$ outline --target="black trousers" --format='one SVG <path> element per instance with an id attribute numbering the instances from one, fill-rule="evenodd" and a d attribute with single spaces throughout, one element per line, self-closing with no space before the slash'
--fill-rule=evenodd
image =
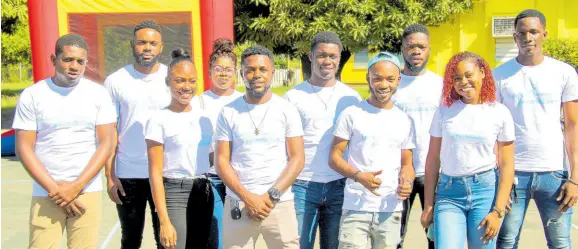
<path id="1" fill-rule="evenodd" d="M 174 179 L 164 178 L 164 184 L 168 216 L 177 233 L 177 249 L 190 249 L 209 248 L 209 239 L 210 235 L 214 204 L 214 199 L 212 191 L 211 183 L 207 178 L 185 179 Z"/>
<path id="2" fill-rule="evenodd" d="M 423 212 L 424 201 L 425 195 L 424 197 L 425 187 L 425 176 L 421 176 L 415 178 L 413 186 L 413 190 L 409 198 L 403 202 L 402 220 L 401 229 L 401 239 L 398 245 L 397 249 L 402 249 L 403 247 L 404 239 L 407 232 L 408 223 L 412 206 L 417 195 L 419 194 L 419 198 L 422 208 Z M 428 239 L 428 249 L 434 249 L 434 242 Z M 415 226 L 421 227 L 420 223 L 415 224 Z M 425 230 L 426 234 L 427 234 L 427 229 Z"/>
<path id="3" fill-rule="evenodd" d="M 159 222 L 151 192 L 149 179 L 119 179 L 127 196 L 122 196 L 119 191 L 118 195 L 123 205 L 116 205 L 117 210 L 121 226 L 121 249 L 138 249 L 141 247 L 145 222 L 145 214 L 147 202 L 150 208 L 152 219 L 152 223 L 154 231 L 154 236 L 156 243 L 156 248 L 161 249 L 163 248 L 159 241 Z"/>

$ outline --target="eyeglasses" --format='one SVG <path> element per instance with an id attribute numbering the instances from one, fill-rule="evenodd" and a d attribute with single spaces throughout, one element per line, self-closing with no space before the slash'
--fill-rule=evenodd
<path id="1" fill-rule="evenodd" d="M 214 66 L 213 69 L 214 72 L 219 73 L 224 73 L 228 75 L 234 75 L 235 73 L 235 68 L 233 67 L 228 67 Z"/>

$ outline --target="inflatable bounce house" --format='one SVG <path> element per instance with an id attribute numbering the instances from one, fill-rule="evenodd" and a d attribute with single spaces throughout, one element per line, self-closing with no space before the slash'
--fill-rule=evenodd
<path id="1" fill-rule="evenodd" d="M 160 61 L 166 64 L 170 61 L 170 53 L 173 49 L 182 48 L 191 51 L 198 72 L 205 72 L 198 77 L 198 94 L 210 87 L 208 72 L 208 59 L 212 50 L 212 42 L 218 38 L 234 38 L 233 28 L 234 18 L 233 0 L 28 0 L 29 19 L 33 73 L 35 82 L 54 75 L 54 69 L 49 57 L 54 52 L 55 42 L 62 34 L 75 33 L 84 37 L 89 47 L 88 66 L 84 76 L 94 81 L 102 83 L 107 76 L 125 65 L 134 62 L 130 42 L 133 37 L 133 27 L 143 20 L 154 20 L 162 27 L 164 46 Z M 14 155 L 14 130 L 2 134 L 1 156 Z"/>

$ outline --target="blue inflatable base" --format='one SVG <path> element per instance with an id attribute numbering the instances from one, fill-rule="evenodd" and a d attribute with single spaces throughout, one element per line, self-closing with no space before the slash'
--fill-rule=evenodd
<path id="1" fill-rule="evenodd" d="M 1 139 L 1 156 L 14 156 L 15 154 L 15 135 L 13 134 L 11 135 L 3 136 Z"/>

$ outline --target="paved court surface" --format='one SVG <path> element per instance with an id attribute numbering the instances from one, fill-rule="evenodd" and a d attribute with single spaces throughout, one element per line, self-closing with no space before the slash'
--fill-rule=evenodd
<path id="1" fill-rule="evenodd" d="M 32 182 L 20 163 L 14 158 L 2 158 L 1 163 L 1 236 L 3 249 L 21 249 L 27 247 L 28 239 L 28 231 L 29 211 L 31 195 L 31 186 Z M 103 213 L 98 244 L 100 249 L 109 248 L 120 248 L 120 230 L 115 206 L 103 192 Z M 546 248 L 545 240 L 541 223 L 535 205 L 531 204 L 527 215 L 519 249 L 537 249 Z M 410 218 L 409 232 L 405 248 L 410 249 L 419 248 L 427 248 L 425 242 L 425 236 L 419 223 L 420 208 L 418 202 Z M 150 219 L 147 215 L 142 249 L 155 249 Z M 578 215 L 574 215 L 572 228 L 573 248 L 578 248 Z M 268 248 L 260 238 L 257 248 L 262 249 Z M 63 239 L 61 248 L 65 248 L 65 240 Z"/>

